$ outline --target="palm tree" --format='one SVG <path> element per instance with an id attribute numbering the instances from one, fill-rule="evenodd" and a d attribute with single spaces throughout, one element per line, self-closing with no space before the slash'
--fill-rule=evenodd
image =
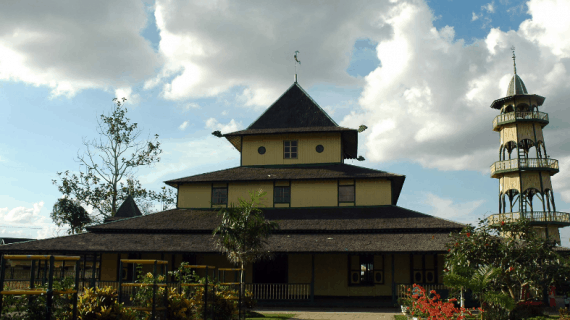
<path id="1" fill-rule="evenodd" d="M 244 297 L 244 272 L 245 268 L 248 264 L 259 260 L 269 254 L 266 246 L 268 238 L 272 232 L 280 228 L 276 222 L 267 221 L 259 208 L 261 205 L 261 201 L 265 193 L 260 190 L 257 192 L 249 192 L 250 199 L 247 201 L 239 197 L 237 206 L 232 203 L 230 207 L 221 209 L 219 215 L 222 219 L 220 224 L 213 232 L 214 236 L 219 235 L 214 238 L 217 246 L 222 252 L 226 254 L 230 262 L 240 266 L 240 295 Z"/>

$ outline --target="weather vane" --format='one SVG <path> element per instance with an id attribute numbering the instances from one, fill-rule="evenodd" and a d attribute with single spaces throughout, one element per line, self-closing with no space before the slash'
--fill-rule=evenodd
<path id="1" fill-rule="evenodd" d="M 512 46 L 511 49 L 513 53 L 512 58 L 513 59 L 514 73 L 516 76 L 516 63 L 515 58 L 516 60 L 515 51 L 515 46 Z"/>
<path id="2" fill-rule="evenodd" d="M 295 51 L 294 57 L 295 61 L 295 77 L 294 79 L 296 83 L 297 81 L 297 74 L 296 70 L 297 62 L 300 66 L 301 62 L 302 61 L 298 60 L 298 55 L 299 51 Z"/>

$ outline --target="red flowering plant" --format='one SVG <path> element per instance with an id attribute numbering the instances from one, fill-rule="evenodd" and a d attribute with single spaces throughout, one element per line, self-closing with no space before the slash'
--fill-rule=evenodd
<path id="1" fill-rule="evenodd" d="M 454 303 L 457 299 L 450 299 L 449 301 L 445 302 L 441 300 L 441 296 L 434 290 L 430 290 L 429 295 L 424 288 L 415 284 L 413 286 L 413 291 L 409 290 L 408 295 L 412 301 L 411 314 L 412 316 L 428 320 L 459 320 L 466 319 L 465 316 L 471 314 L 470 310 L 463 308 L 457 308 Z"/>
<path id="2" fill-rule="evenodd" d="M 568 264 L 553 250 L 557 243 L 552 240 L 542 238 L 535 233 L 528 221 L 522 219 L 517 222 L 499 223 L 495 225 L 489 225 L 487 220 L 480 220 L 477 227 L 469 225 L 460 232 L 451 234 L 447 245 L 448 253 L 445 258 L 444 275 L 444 284 L 454 290 L 457 297 L 462 297 L 464 292 L 470 290 L 475 298 L 479 300 L 483 312 L 482 318 L 495 320 L 520 318 L 517 310 L 525 306 L 518 303 L 534 299 L 543 299 L 542 292 L 545 287 L 565 282 L 570 271 Z M 526 292 L 532 293 L 530 299 Z"/>

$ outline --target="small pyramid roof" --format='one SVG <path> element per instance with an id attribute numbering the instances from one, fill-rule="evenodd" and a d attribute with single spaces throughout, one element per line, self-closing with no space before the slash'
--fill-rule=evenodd
<path id="1" fill-rule="evenodd" d="M 280 97 L 255 121 L 246 130 L 253 129 L 303 128 L 310 127 L 338 127 L 338 124 L 333 120 L 328 115 L 301 87 L 296 81 L 284 94 Z"/>
<path id="2" fill-rule="evenodd" d="M 132 196 L 133 195 L 129 195 L 121 205 L 117 211 L 114 217 L 117 218 L 126 218 L 138 216 L 142 216 L 142 214 L 135 202 Z"/>

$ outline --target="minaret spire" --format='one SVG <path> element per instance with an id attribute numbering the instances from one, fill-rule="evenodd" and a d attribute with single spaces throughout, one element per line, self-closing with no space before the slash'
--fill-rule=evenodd
<path id="1" fill-rule="evenodd" d="M 295 61 L 295 71 L 294 82 L 297 83 L 297 74 L 296 70 L 297 62 L 300 66 L 301 62 L 302 61 L 298 60 L 298 55 L 299 51 L 295 51 L 294 57 Z"/>
<path id="2" fill-rule="evenodd" d="M 515 51 L 515 47 L 513 46 L 512 45 L 511 49 L 513 53 L 512 57 L 513 61 L 514 71 L 515 76 L 517 74 L 516 69 L 516 63 L 515 58 L 516 60 Z"/>

